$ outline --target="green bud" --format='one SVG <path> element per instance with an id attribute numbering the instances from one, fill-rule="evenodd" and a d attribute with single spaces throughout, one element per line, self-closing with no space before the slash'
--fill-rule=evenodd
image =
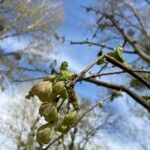
<path id="1" fill-rule="evenodd" d="M 55 131 L 61 132 L 63 134 L 67 134 L 70 129 L 68 126 L 61 124 L 59 126 L 58 124 L 55 128 Z"/>
<path id="2" fill-rule="evenodd" d="M 107 60 L 101 59 L 100 59 L 97 61 L 97 65 L 101 65 L 107 62 L 105 61 Z"/>
<path id="3" fill-rule="evenodd" d="M 36 137 L 38 142 L 42 144 L 48 144 L 52 138 L 52 129 L 49 124 L 44 124 L 46 125 L 42 125 L 37 131 Z"/>
<path id="4" fill-rule="evenodd" d="M 67 70 L 68 66 L 68 62 L 66 61 L 62 62 L 62 63 L 60 67 L 60 70 Z"/>
<path id="5" fill-rule="evenodd" d="M 63 99 L 64 100 L 68 98 L 68 94 L 66 88 L 65 87 L 65 83 L 62 81 L 60 81 L 56 83 L 53 85 L 53 90 L 52 94 L 53 92 L 53 97 L 54 99 L 58 98 L 58 97 Z"/>
<path id="6" fill-rule="evenodd" d="M 38 97 L 42 102 L 51 101 L 52 99 L 51 95 L 52 93 L 52 83 L 48 81 L 45 81 L 34 85 L 31 90 L 32 95 L 34 95 L 38 96 Z"/>
<path id="7" fill-rule="evenodd" d="M 75 111 L 68 113 L 64 118 L 63 123 L 64 125 L 72 127 L 76 124 L 78 116 L 78 115 L 77 111 Z"/>
<path id="8" fill-rule="evenodd" d="M 49 122 L 58 120 L 58 114 L 57 110 L 56 103 L 52 102 L 48 103 L 44 103 L 40 106 L 39 113 L 40 115 L 45 117 L 45 120 Z"/>
<path id="9" fill-rule="evenodd" d="M 102 108 L 104 107 L 104 102 L 102 101 L 99 102 L 99 107 Z"/>

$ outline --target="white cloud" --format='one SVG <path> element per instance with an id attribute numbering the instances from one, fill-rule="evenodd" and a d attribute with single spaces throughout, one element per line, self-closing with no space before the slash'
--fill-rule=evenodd
<path id="1" fill-rule="evenodd" d="M 69 66 L 71 70 L 76 72 L 77 73 L 81 72 L 83 70 L 85 66 L 78 62 L 73 58 L 69 57 L 67 54 L 63 53 L 58 53 L 60 54 L 53 54 L 50 56 L 52 59 L 56 59 L 60 65 L 62 63 L 60 62 L 67 61 L 69 64 Z"/>

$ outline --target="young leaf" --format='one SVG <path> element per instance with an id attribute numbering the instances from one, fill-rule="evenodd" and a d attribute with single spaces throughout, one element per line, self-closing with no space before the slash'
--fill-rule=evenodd
<path id="1" fill-rule="evenodd" d="M 100 59 L 97 61 L 97 65 L 101 65 L 107 62 L 105 61 L 107 60 L 101 59 Z"/>
<path id="2" fill-rule="evenodd" d="M 68 67 L 68 63 L 69 62 L 66 61 L 62 62 L 62 63 L 60 67 L 61 72 L 62 70 L 65 71 L 69 69 L 67 69 Z"/>
<path id="3" fill-rule="evenodd" d="M 112 57 L 121 63 L 125 65 L 127 65 L 124 59 L 123 54 L 123 49 L 121 45 L 118 45 L 118 46 L 115 51 L 107 53 L 107 55 L 108 55 Z"/>
<path id="4" fill-rule="evenodd" d="M 60 81 L 71 81 L 75 75 L 75 74 L 67 70 L 63 71 L 65 70 L 61 71 L 59 75 L 58 76 L 57 80 Z"/>

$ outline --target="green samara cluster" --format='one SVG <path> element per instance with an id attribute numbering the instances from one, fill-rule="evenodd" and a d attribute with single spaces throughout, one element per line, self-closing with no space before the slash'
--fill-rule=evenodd
<path id="1" fill-rule="evenodd" d="M 70 129 L 76 125 L 78 119 L 78 115 L 79 105 L 77 97 L 73 87 L 70 87 L 70 85 L 71 81 L 75 78 L 75 74 L 69 71 L 68 72 L 67 66 L 68 68 L 68 64 L 67 62 L 63 62 L 60 68 L 60 72 L 54 75 L 50 75 L 45 77 L 42 82 L 35 84 L 31 89 L 27 98 L 34 97 L 32 96 L 37 96 L 42 103 L 39 109 L 39 114 L 43 117 L 44 117 L 47 122 L 47 123 L 41 126 L 37 131 L 37 139 L 39 143 L 44 144 L 48 144 L 52 138 L 53 136 L 53 132 L 55 131 L 59 132 L 63 134 L 67 134 L 67 133 Z"/>

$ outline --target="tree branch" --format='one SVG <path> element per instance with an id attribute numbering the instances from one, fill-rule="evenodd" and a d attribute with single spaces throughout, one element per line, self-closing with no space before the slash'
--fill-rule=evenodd
<path id="1" fill-rule="evenodd" d="M 70 44 L 75 45 L 79 44 L 80 45 L 92 45 L 100 47 L 105 48 L 112 50 L 114 50 L 114 48 L 106 45 L 106 44 L 99 43 L 85 40 L 83 41 L 77 41 L 75 42 L 71 41 Z M 124 53 L 135 54 L 136 54 L 136 52 L 123 50 Z"/>
<path id="2" fill-rule="evenodd" d="M 149 103 L 144 99 L 138 95 L 138 94 L 126 87 L 122 85 L 110 84 L 112 83 L 105 82 L 91 78 L 90 79 L 88 78 L 83 78 L 82 80 L 92 83 L 98 86 L 103 86 L 111 89 L 123 91 L 133 98 L 136 102 L 140 104 L 149 111 L 150 111 L 150 103 Z"/>
<path id="3" fill-rule="evenodd" d="M 136 73 L 130 68 L 124 65 L 112 57 L 108 56 L 110 55 L 105 54 L 104 57 L 105 57 L 107 61 L 120 68 L 131 75 L 143 84 L 150 89 L 150 83 Z"/>
<path id="4" fill-rule="evenodd" d="M 86 78 L 92 78 L 104 76 L 110 75 L 114 75 L 118 74 L 127 73 L 124 71 L 115 71 L 113 72 L 109 72 L 103 73 L 99 74 L 101 73 L 94 74 Z M 131 71 L 134 71 L 132 72 L 143 73 L 150 73 L 150 70 L 140 70 L 136 69 Z"/>
<path id="5" fill-rule="evenodd" d="M 83 77 L 86 73 L 87 72 L 99 61 L 99 58 L 100 60 L 103 56 L 103 54 L 92 63 L 88 66 L 82 71 L 81 72 L 71 83 L 71 86 L 74 86 L 75 83 Z"/>
<path id="6" fill-rule="evenodd" d="M 81 115 L 76 124 L 77 125 L 86 115 L 98 106 L 99 106 L 99 103 L 97 103 L 94 105 Z M 106 100 L 111 99 L 111 95 L 110 95 L 106 97 L 101 101 L 108 101 Z M 86 79 L 85 78 L 85 80 L 86 80 Z M 88 80 L 87 79 L 87 81 L 88 81 Z"/>
<path id="7" fill-rule="evenodd" d="M 17 79 L 12 81 L 15 82 L 30 82 L 36 80 L 42 80 L 45 76 L 41 77 L 33 78 L 28 79 L 18 80 Z"/>
<path id="8" fill-rule="evenodd" d="M 136 40 L 134 40 L 126 33 L 122 27 L 120 27 L 119 23 L 116 21 L 112 15 L 106 14 L 106 17 L 110 19 L 110 20 L 116 28 L 121 34 L 124 38 L 124 39 L 128 41 L 129 45 L 130 43 L 133 48 L 134 48 L 135 52 L 137 52 L 141 58 L 142 58 L 149 63 L 150 63 L 150 56 L 146 54 L 141 50 L 140 49 L 136 42 L 134 41 Z"/>

